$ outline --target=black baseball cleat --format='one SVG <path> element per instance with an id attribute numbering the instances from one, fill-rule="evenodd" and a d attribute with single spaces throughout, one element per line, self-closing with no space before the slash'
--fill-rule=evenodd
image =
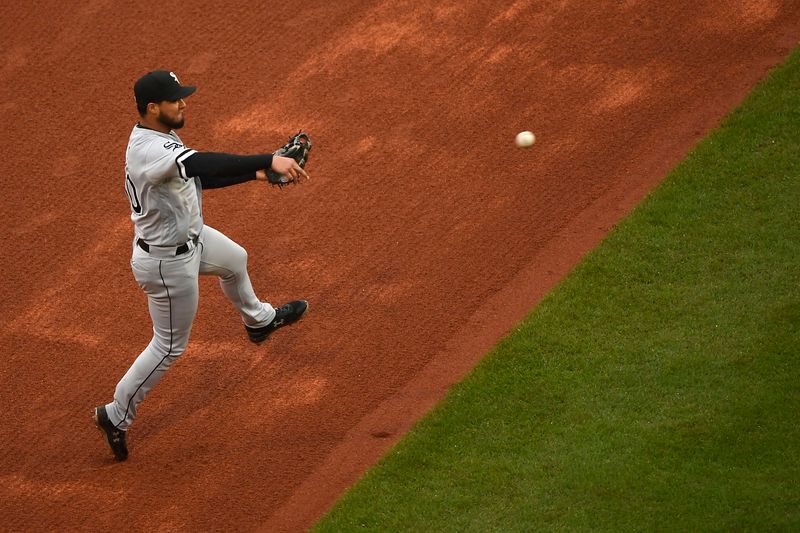
<path id="1" fill-rule="evenodd" d="M 126 431 L 117 429 L 110 420 L 107 414 L 105 406 L 95 407 L 94 414 L 94 420 L 97 427 L 105 437 L 114 455 L 118 461 L 125 461 L 128 456 L 128 451 L 126 443 Z"/>
<path id="2" fill-rule="evenodd" d="M 265 326 L 261 327 L 252 327 L 245 325 L 245 328 L 251 341 L 255 343 L 260 343 L 267 339 L 271 333 L 282 327 L 292 324 L 300 319 L 308 309 L 308 302 L 304 300 L 298 300 L 287 303 L 276 309 L 276 314 L 272 322 Z"/>

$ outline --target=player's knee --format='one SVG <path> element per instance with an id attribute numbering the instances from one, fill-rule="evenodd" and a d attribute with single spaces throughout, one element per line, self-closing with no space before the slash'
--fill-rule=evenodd
<path id="1" fill-rule="evenodd" d="M 244 248 L 237 244 L 233 243 L 225 249 L 224 260 L 217 263 L 217 268 L 216 273 L 222 281 L 226 281 L 235 280 L 247 273 L 247 269 L 248 255 Z"/>
<path id="2" fill-rule="evenodd" d="M 247 268 L 248 256 L 247 251 L 242 247 L 238 245 L 232 248 L 230 258 L 230 263 L 234 272 L 238 273 L 245 272 Z"/>
<path id="3" fill-rule="evenodd" d="M 151 342 L 151 346 L 153 347 L 155 354 L 161 354 L 162 356 L 166 356 L 171 360 L 173 360 L 180 356 L 185 350 L 188 343 L 188 338 L 185 342 L 181 337 L 183 336 L 174 334 L 168 337 L 165 337 L 161 335 L 155 335 Z M 169 366 L 169 361 L 163 362 Z"/>

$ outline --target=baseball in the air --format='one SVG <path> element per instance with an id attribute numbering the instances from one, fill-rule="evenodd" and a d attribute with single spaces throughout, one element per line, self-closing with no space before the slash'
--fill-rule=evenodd
<path id="1" fill-rule="evenodd" d="M 535 141 L 535 135 L 530 131 L 522 131 L 516 135 L 515 143 L 517 147 L 522 148 L 527 148 L 533 145 Z"/>

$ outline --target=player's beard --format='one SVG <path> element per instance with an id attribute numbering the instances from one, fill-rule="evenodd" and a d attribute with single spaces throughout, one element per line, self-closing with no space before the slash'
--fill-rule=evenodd
<path id="1" fill-rule="evenodd" d="M 185 120 L 183 117 L 178 120 L 172 119 L 168 117 L 162 112 L 160 112 L 158 118 L 159 121 L 166 126 L 172 129 L 178 129 L 183 128 Z"/>

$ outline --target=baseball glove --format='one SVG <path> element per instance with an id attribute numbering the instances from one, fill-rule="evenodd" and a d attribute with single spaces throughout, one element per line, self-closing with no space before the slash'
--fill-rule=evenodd
<path id="1" fill-rule="evenodd" d="M 312 143 L 309 135 L 301 130 L 296 134 L 289 138 L 288 142 L 277 150 L 272 155 L 293 158 L 302 169 L 308 161 L 308 155 L 312 147 Z M 273 185 L 281 187 L 290 183 L 295 183 L 296 180 L 288 176 L 282 175 L 268 168 L 266 172 L 268 181 Z"/>

